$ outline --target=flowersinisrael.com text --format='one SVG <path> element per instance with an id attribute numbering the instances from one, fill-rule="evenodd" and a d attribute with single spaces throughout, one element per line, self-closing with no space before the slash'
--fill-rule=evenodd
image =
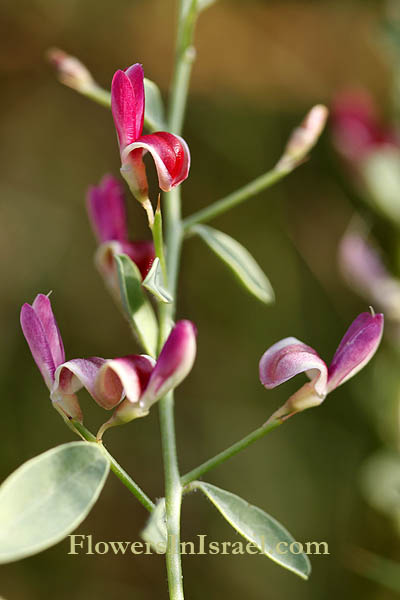
<path id="1" fill-rule="evenodd" d="M 328 542 L 308 542 L 302 543 L 295 541 L 289 543 L 285 541 L 277 542 L 273 549 L 261 535 L 259 546 L 251 542 L 235 541 L 208 541 L 207 535 L 198 535 L 196 541 L 180 542 L 180 554 L 186 555 L 249 554 L 265 554 L 266 551 L 274 549 L 277 553 L 284 555 L 290 553 L 295 555 L 303 553 L 317 555 L 329 555 Z M 72 555 L 85 554 L 89 555 L 120 554 L 146 555 L 159 554 L 166 554 L 166 542 L 160 542 L 153 546 L 148 542 L 136 541 L 94 541 L 92 535 L 77 535 L 68 535 L 70 541 L 68 554 Z M 170 542 L 174 545 L 174 536 L 170 537 Z"/>

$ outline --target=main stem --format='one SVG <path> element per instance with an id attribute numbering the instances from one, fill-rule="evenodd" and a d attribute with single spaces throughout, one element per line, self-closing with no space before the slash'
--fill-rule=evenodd
<path id="1" fill-rule="evenodd" d="M 184 600 L 180 549 L 180 520 L 182 496 L 182 490 L 177 455 L 174 416 L 174 397 L 172 391 L 159 402 L 160 421 L 163 455 L 165 483 L 166 519 L 168 538 L 166 556 L 169 592 L 171 600 Z M 165 206 L 166 224 L 167 268 L 169 290 L 173 298 L 172 303 L 160 305 L 160 349 L 169 333 L 176 309 L 175 298 L 182 236 L 181 232 L 180 197 L 178 190 L 172 190 L 167 197 Z"/>
<path id="2" fill-rule="evenodd" d="M 160 401 L 159 406 L 165 482 L 166 520 L 168 538 L 166 556 L 169 592 L 171 600 L 184 600 L 180 546 L 180 523 L 182 491 L 177 455 L 174 416 L 174 397 L 172 392 Z M 160 327 L 159 348 L 160 350 L 170 331 L 176 310 L 176 295 L 182 239 L 182 226 L 180 188 L 175 188 L 166 195 L 163 210 L 165 217 L 165 239 L 167 252 L 166 261 L 168 281 L 168 287 L 173 299 L 172 303 L 160 305 Z M 185 20 L 185 0 L 180 0 L 179 4 L 178 27 L 174 73 L 172 86 L 169 119 L 169 130 L 177 134 L 181 133 L 186 103 L 193 52 L 191 50 L 191 35 L 187 37 L 188 29 Z"/>

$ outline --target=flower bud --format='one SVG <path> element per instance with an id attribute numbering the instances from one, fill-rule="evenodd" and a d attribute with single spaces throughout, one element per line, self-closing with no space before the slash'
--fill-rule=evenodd
<path id="1" fill-rule="evenodd" d="M 325 126 L 328 116 L 328 109 L 323 105 L 315 105 L 309 112 L 299 127 L 293 131 L 289 139 L 284 152 L 276 167 L 279 170 L 290 170 L 296 167 L 306 158 L 308 154 L 317 142 Z"/>
<path id="2" fill-rule="evenodd" d="M 51 64 L 56 68 L 60 81 L 64 84 L 80 92 L 85 92 L 87 91 L 96 85 L 92 76 L 88 70 L 81 61 L 74 57 L 57 48 L 52 48 L 47 51 L 47 56 Z"/>

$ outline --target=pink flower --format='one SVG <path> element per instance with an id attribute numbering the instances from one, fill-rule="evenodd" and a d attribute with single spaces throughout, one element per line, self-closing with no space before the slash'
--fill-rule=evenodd
<path id="1" fill-rule="evenodd" d="M 99 388 L 103 394 L 109 383 L 114 381 L 117 376 L 126 398 L 118 404 L 112 417 L 100 429 L 97 436 L 99 440 L 109 427 L 125 423 L 148 414 L 151 406 L 180 384 L 192 369 L 196 354 L 196 328 L 190 321 L 184 320 L 176 324 L 163 347 L 157 361 L 147 356 L 137 356 L 133 355 L 106 361 L 98 378 Z"/>
<path id="2" fill-rule="evenodd" d="M 183 182 L 187 178 L 190 165 L 190 154 L 187 144 L 181 137 L 165 132 L 158 132 L 142 136 L 144 117 L 144 110 L 145 102 L 143 81 L 144 77 L 142 66 L 136 63 L 124 71 L 118 69 L 113 78 L 111 92 L 111 102 L 113 116 L 118 138 L 122 163 L 121 172 L 135 197 L 141 202 L 145 202 L 148 198 L 148 186 L 145 168 L 142 157 L 145 152 L 150 152 L 155 163 L 160 189 L 166 192 Z"/>
<path id="3" fill-rule="evenodd" d="M 66 418 L 73 418 L 82 421 L 82 413 L 75 393 L 84 386 L 91 395 L 97 399 L 95 391 L 95 378 L 99 368 L 105 361 L 101 358 L 95 357 L 87 359 L 77 359 L 65 362 L 65 354 L 62 340 L 52 309 L 48 296 L 39 293 L 31 306 L 27 303 L 22 306 L 20 318 L 22 330 L 30 348 L 33 357 L 39 369 L 50 392 L 50 397 L 55 408 Z"/>
<path id="4" fill-rule="evenodd" d="M 100 271 L 108 282 L 114 288 L 118 288 L 118 284 L 114 262 L 114 254 L 127 254 L 138 267 L 144 279 L 155 257 L 154 244 L 150 241 L 143 241 L 133 242 L 129 241 L 126 215 L 122 185 L 111 175 L 105 175 L 98 186 L 90 186 L 87 196 L 87 206 L 90 222 L 100 245 L 96 254 L 96 262 Z"/>
<path id="5" fill-rule="evenodd" d="M 352 163 L 356 163 L 364 158 L 371 152 L 386 146 L 399 146 L 399 138 L 393 127 L 389 127 L 381 123 L 376 107 L 370 95 L 363 91 L 344 92 L 336 97 L 331 110 L 332 118 L 332 129 L 336 148 L 344 158 Z"/>
<path id="6" fill-rule="evenodd" d="M 311 381 L 305 384 L 277 411 L 272 415 L 271 419 L 288 417 L 295 413 L 311 407 L 320 405 L 328 394 L 353 376 L 365 366 L 375 353 L 380 343 L 383 331 L 383 314 L 361 313 L 351 325 L 340 343 L 329 368 L 319 356 L 315 350 L 293 337 L 286 338 L 270 347 L 261 358 L 259 366 L 259 374 L 261 382 L 267 389 L 271 389 L 299 374 L 304 372 Z"/>
<path id="7" fill-rule="evenodd" d="M 76 394 L 82 388 L 86 389 L 99 406 L 107 410 L 116 409 L 111 419 L 100 428 L 99 437 L 108 427 L 125 423 L 148 414 L 151 406 L 182 382 L 192 368 L 196 353 L 196 327 L 189 321 L 179 321 L 172 330 L 157 360 L 145 355 L 131 355 L 119 358 L 107 359 L 92 357 L 85 359 L 73 359 L 66 362 L 63 344 L 49 298 L 40 293 L 35 299 L 32 305 L 24 304 L 21 310 L 21 326 L 33 357 L 48 387 L 53 405 L 64 418 L 82 420 L 82 414 Z"/>

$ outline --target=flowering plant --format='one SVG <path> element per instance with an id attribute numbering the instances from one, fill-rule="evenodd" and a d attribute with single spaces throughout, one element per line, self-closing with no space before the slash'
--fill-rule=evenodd
<path id="1" fill-rule="evenodd" d="M 200 479 L 208 472 L 305 409 L 320 405 L 326 396 L 365 366 L 379 347 L 383 330 L 383 314 L 363 313 L 356 318 L 341 341 L 329 368 L 313 349 L 293 337 L 285 338 L 265 351 L 259 363 L 260 381 L 268 390 L 303 372 L 310 379 L 257 429 L 183 476 L 179 471 L 174 420 L 174 392 L 195 367 L 197 327 L 187 319 L 176 320 L 180 252 L 187 236 L 197 235 L 234 274 L 239 282 L 257 299 L 267 305 L 274 300 L 274 289 L 258 263 L 238 241 L 205 223 L 281 180 L 305 161 L 324 128 L 328 111 L 322 104 L 313 107 L 292 134 L 276 166 L 247 185 L 183 219 L 181 215 L 181 188 L 190 173 L 190 154 L 187 142 L 181 137 L 193 54 L 192 42 L 196 18 L 211 2 L 180 0 L 175 68 L 168 116 L 166 120 L 158 87 L 144 77 L 142 65 L 136 63 L 114 74 L 110 92 L 101 89 L 81 62 L 56 49 L 49 53 L 63 83 L 111 109 L 121 158 L 121 174 L 134 198 L 145 211 L 149 228 L 149 240 L 135 241 L 128 229 L 122 182 L 110 174 L 103 176 L 99 185 L 90 187 L 86 196 L 89 219 L 98 243 L 95 261 L 100 274 L 131 329 L 141 353 L 109 358 L 93 357 L 66 360 L 63 342 L 49 296 L 39 293 L 31 304 L 22 305 L 20 326 L 49 392 L 51 403 L 67 425 L 82 441 L 62 445 L 26 463 L 5 481 L 0 492 L 0 505 L 4 532 L 0 560 L 10 562 L 39 552 L 63 539 L 82 522 L 98 498 L 110 469 L 151 515 L 141 536 L 153 547 L 164 545 L 170 599 L 182 600 L 184 596 L 180 550 L 180 519 L 183 496 L 196 489 L 209 498 L 228 523 L 261 553 L 306 580 L 312 571 L 306 553 L 281 553 L 278 545 L 296 543 L 287 529 L 268 514 L 232 493 Z M 155 502 L 119 464 L 102 443 L 108 429 L 146 416 L 155 404 L 159 407 L 165 480 L 164 497 Z M 95 435 L 86 427 L 77 394 L 84 387 L 101 410 L 112 410 Z M 155 199 L 149 189 L 144 153 L 149 153 L 154 162 L 160 195 Z M 26 511 L 28 493 L 32 510 Z"/>

